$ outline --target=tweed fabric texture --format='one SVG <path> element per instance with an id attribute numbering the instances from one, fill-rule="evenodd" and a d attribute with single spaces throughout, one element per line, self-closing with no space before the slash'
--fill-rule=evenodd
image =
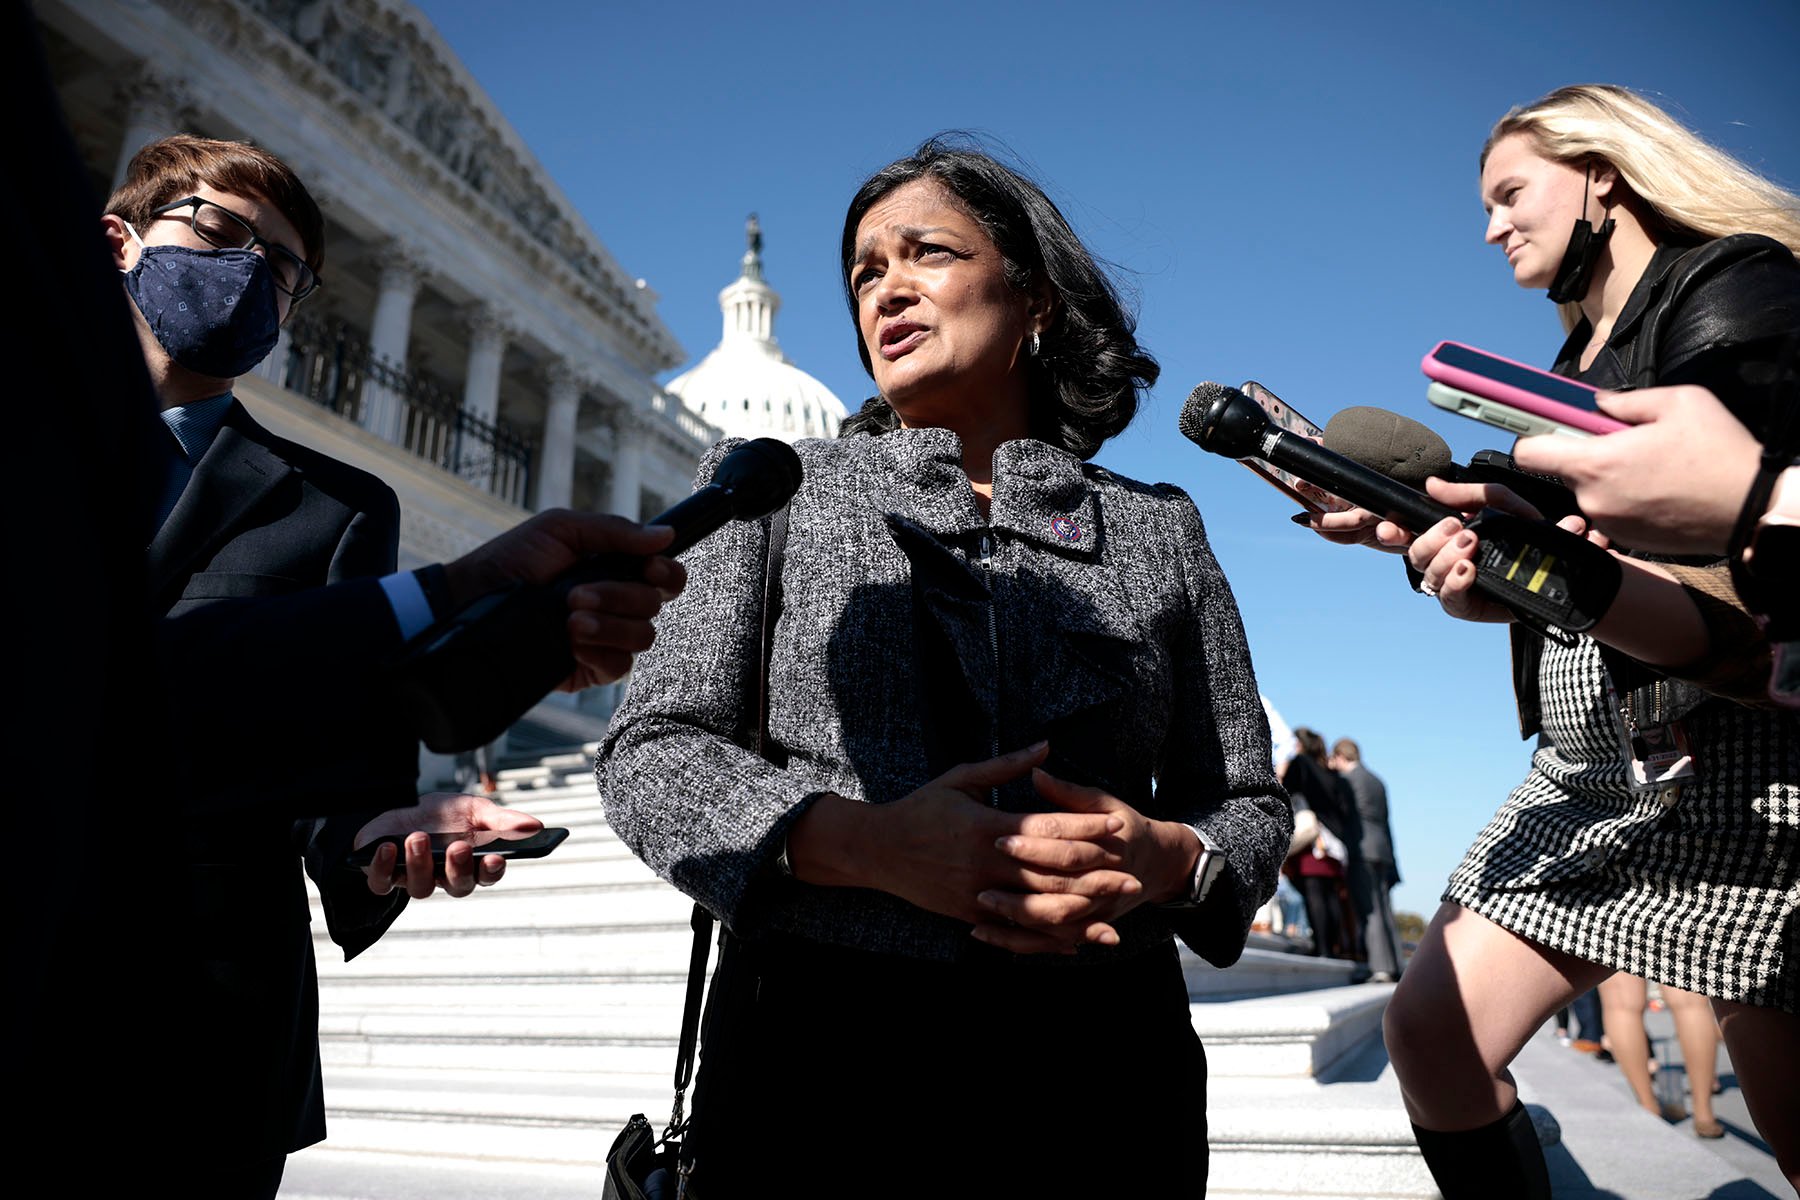
<path id="1" fill-rule="evenodd" d="M 823 943 L 949 961 L 981 949 L 963 925 L 874 890 L 817 888 L 779 875 L 772 866 L 788 825 L 823 791 L 874 804 L 895 802 L 952 765 L 1049 739 L 1051 773 L 1109 791 L 1153 817 L 1191 822 L 1229 861 L 1207 904 L 1189 913 L 1141 907 L 1119 921 L 1120 947 L 1091 947 L 1054 965 L 1102 962 L 1167 944 L 1172 930 L 1219 966 L 1239 958 L 1254 910 L 1271 894 L 1292 827 L 1288 803 L 1272 772 L 1269 737 L 1237 608 L 1190 499 L 1176 487 L 1137 484 L 1035 440 L 1010 441 L 996 450 L 991 516 L 982 518 L 962 469 L 960 440 L 947 429 L 925 429 L 797 444 L 806 476 L 792 503 L 781 581 L 784 594 L 771 655 L 770 734 L 781 768 L 753 752 L 766 524 L 734 522 L 691 550 L 688 589 L 661 613 L 656 644 L 636 660 L 629 693 L 604 738 L 595 768 L 610 824 L 644 861 L 743 935 L 780 931 Z M 999 806 L 1017 811 L 1041 807 L 1026 780 L 997 790 Z M 735 442 L 726 441 L 701 462 L 702 481 Z M 957 697 L 955 712 L 941 711 L 942 695 Z"/>
<path id="2" fill-rule="evenodd" d="M 1540 664 L 1545 729 L 1529 773 L 1477 839 L 1449 881 L 1444 897 L 1482 915 L 1522 937 L 1619 970 L 1713 997 L 1796 1011 L 1800 1000 L 1800 952 L 1796 945 L 1796 910 L 1800 903 L 1800 737 L 1794 717 L 1713 700 L 1683 717 L 1699 770 L 1671 806 L 1628 787 L 1616 716 L 1608 704 L 1604 670 L 1597 645 L 1584 637 L 1574 649 L 1547 645 Z"/>

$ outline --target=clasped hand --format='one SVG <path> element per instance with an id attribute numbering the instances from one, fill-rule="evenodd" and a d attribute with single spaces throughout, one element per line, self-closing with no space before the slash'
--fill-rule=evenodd
<path id="1" fill-rule="evenodd" d="M 1198 837 L 1184 824 L 1152 820 L 1107 792 L 1058 779 L 1041 769 L 1049 745 L 1042 744 L 983 762 L 958 766 L 893 804 L 873 807 L 870 812 L 880 823 L 879 887 L 920 906 L 970 923 L 978 940 L 1018 953 L 1074 953 L 1083 942 L 1115 946 L 1120 938 L 1112 922 L 1139 904 L 1179 895 L 1199 853 Z M 998 811 L 987 804 L 989 790 L 1030 773 L 1036 793 L 1057 807 L 1056 811 L 1024 814 Z"/>

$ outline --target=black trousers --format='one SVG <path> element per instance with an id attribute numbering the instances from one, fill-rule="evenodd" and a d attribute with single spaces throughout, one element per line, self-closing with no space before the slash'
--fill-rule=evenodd
<path id="1" fill-rule="evenodd" d="M 1190 1022 L 1186 988 L 1173 945 L 1124 961 L 1088 966 L 975 954 L 971 962 L 943 965 L 792 941 L 754 945 L 729 940 L 703 1040 L 694 1108 L 695 1193 L 699 1200 L 755 1196 L 1204 1196 L 1207 1171 L 1205 1054 Z"/>
<path id="2" fill-rule="evenodd" d="M 1324 957 L 1333 956 L 1335 947 L 1342 941 L 1342 911 L 1337 892 L 1338 881 L 1335 877 L 1315 876 L 1301 876 L 1301 888 L 1309 923 L 1312 927 L 1313 955 Z"/>

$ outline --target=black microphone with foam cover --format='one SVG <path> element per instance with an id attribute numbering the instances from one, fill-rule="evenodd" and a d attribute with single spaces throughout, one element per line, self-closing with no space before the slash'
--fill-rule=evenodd
<path id="1" fill-rule="evenodd" d="M 1335 414 L 1324 427 L 1322 440 L 1325 447 L 1409 487 L 1422 489 L 1428 477 L 1453 478 L 1457 469 L 1449 445 L 1430 428 L 1413 419 L 1375 406 L 1348 407 Z"/>
<path id="2" fill-rule="evenodd" d="M 567 642 L 568 592 L 588 582 L 641 579 L 644 557 L 611 552 L 586 559 L 546 584 L 516 584 L 487 595 L 415 637 L 406 647 L 390 675 L 396 700 L 430 750 L 452 754 L 490 742 L 570 674 L 575 664 Z M 658 554 L 674 557 L 733 519 L 755 520 L 787 504 L 801 483 L 801 464 L 791 445 L 764 437 L 745 443 L 724 456 L 710 483 L 648 522 L 674 528 L 674 541 Z"/>
<path id="3" fill-rule="evenodd" d="M 1182 434 L 1206 451 L 1235 459 L 1256 457 L 1418 534 L 1448 517 L 1460 518 L 1460 513 L 1350 458 L 1276 427 L 1261 407 L 1238 389 L 1206 381 L 1193 390 L 1178 420 Z"/>
<path id="4" fill-rule="evenodd" d="M 1458 483 L 1496 483 L 1508 487 L 1551 521 L 1579 511 L 1572 491 L 1554 478 L 1521 471 L 1514 466 L 1510 456 L 1500 451 L 1480 450 L 1467 466 L 1452 462 L 1450 448 L 1438 434 L 1421 423 L 1383 408 L 1362 406 L 1343 409 L 1326 424 L 1322 439 L 1325 447 L 1411 487 L 1423 489 L 1425 479 L 1434 475 Z"/>
<path id="5" fill-rule="evenodd" d="M 1561 630 L 1581 631 L 1592 627 L 1608 610 L 1620 586 L 1621 568 L 1607 552 L 1580 536 L 1547 523 L 1486 508 L 1464 524 L 1481 538 L 1475 561 L 1475 587 L 1513 610 L 1526 624 L 1560 640 L 1570 640 Z M 1181 432 L 1204 450 L 1232 458 L 1258 457 L 1418 534 L 1448 517 L 1462 521 L 1461 514 L 1364 465 L 1276 427 L 1259 405 L 1236 389 L 1209 382 L 1195 388 L 1178 419 Z"/>

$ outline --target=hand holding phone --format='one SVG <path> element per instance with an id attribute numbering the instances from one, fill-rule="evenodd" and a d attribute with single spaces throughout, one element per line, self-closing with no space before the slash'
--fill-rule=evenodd
<path id="1" fill-rule="evenodd" d="M 508 858 L 546 854 L 567 835 L 567 830 L 545 831 L 541 821 L 527 813 L 502 807 L 486 797 L 458 793 L 436 792 L 420 797 L 415 805 L 388 810 L 364 825 L 357 834 L 347 862 L 365 871 L 370 891 L 382 895 L 402 886 L 414 898 L 425 898 L 440 888 L 456 897 L 500 880 Z M 447 853 L 458 841 L 481 845 L 467 859 Z M 415 834 L 438 835 L 419 839 L 421 844 L 409 853 L 406 842 Z M 544 840 L 522 844 L 542 831 Z"/>
<path id="2" fill-rule="evenodd" d="M 494 855 L 504 858 L 537 858 L 547 856 L 568 837 L 570 830 L 562 827 L 545 827 L 533 833 L 523 834 L 497 830 L 467 831 L 428 831 L 429 851 L 434 866 L 442 871 L 449 848 L 457 842 L 468 842 L 476 859 Z M 365 869 L 372 864 L 380 847 L 391 844 L 402 853 L 409 834 L 389 834 L 376 839 L 351 851 L 346 858 L 346 865 Z"/>
<path id="3" fill-rule="evenodd" d="M 1420 366 L 1432 383 L 1427 388 L 1427 399 L 1436 406 L 1521 436 L 1555 433 L 1583 437 L 1625 429 L 1628 425 L 1602 413 L 1597 406 L 1597 388 L 1456 342 L 1442 341 L 1426 354 Z"/>

